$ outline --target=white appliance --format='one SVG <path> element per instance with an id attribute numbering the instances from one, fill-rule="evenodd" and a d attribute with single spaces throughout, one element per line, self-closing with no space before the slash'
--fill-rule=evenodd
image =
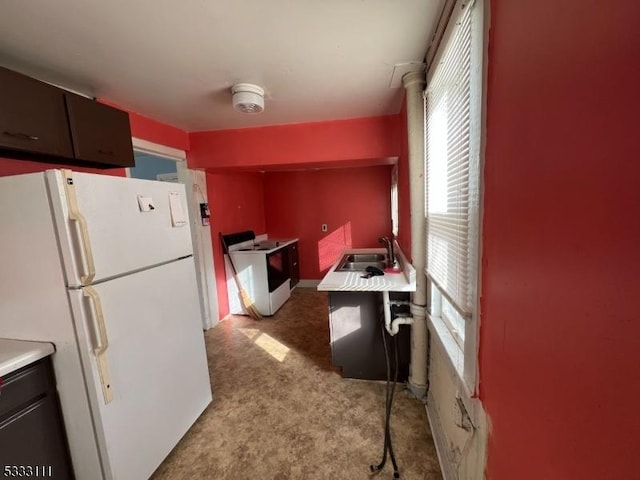
<path id="1" fill-rule="evenodd" d="M 57 170 L 0 178 L 0 337 L 51 342 L 57 347 L 52 359 L 76 480 L 141 480 L 149 477 L 212 400 L 200 313 L 184 185 Z"/>
<path id="2" fill-rule="evenodd" d="M 256 237 L 254 231 L 246 231 L 223 236 L 230 255 L 225 255 L 225 265 L 230 314 L 247 314 L 243 307 L 237 285 L 233 275 L 229 257 L 233 260 L 241 284 L 261 314 L 267 316 L 273 315 L 291 296 L 290 268 L 287 247 L 299 239 L 275 240 L 267 239 L 266 234 Z"/>

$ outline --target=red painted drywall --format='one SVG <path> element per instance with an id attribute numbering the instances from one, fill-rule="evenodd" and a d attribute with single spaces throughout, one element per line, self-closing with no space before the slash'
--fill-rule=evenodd
<path id="1" fill-rule="evenodd" d="M 345 162 L 369 160 L 376 161 L 390 157 L 397 157 L 400 152 L 400 134 L 397 115 L 387 116 L 252 128 L 191 133 L 189 136 L 191 149 L 188 161 L 191 168 L 223 169 L 232 168 L 272 167 L 286 165 L 308 166 L 320 163 L 326 166 L 332 163 L 338 166 Z"/>
<path id="2" fill-rule="evenodd" d="M 220 195 L 217 204 L 209 197 L 213 217 L 212 228 L 217 284 L 221 318 L 229 312 L 223 265 L 218 236 L 219 231 L 227 233 L 250 228 L 259 233 L 263 233 L 267 217 L 273 229 L 268 232 L 271 236 L 299 236 L 300 228 L 290 234 L 288 209 L 278 207 L 272 211 L 268 206 L 266 216 L 261 184 L 256 180 L 255 174 L 233 172 L 267 170 L 269 179 L 278 174 L 273 170 L 294 168 L 361 167 L 368 165 L 389 165 L 401 152 L 398 115 L 230 130 L 190 133 L 189 137 L 190 147 L 188 163 L 191 168 L 205 168 L 208 173 L 207 178 L 209 194 Z M 324 192 L 319 191 L 314 201 L 305 192 L 313 185 L 308 185 L 300 190 L 303 195 L 302 205 L 310 206 L 326 204 L 331 213 L 322 222 L 336 225 L 344 218 L 336 213 L 344 208 L 343 202 L 335 202 Z M 317 257 L 312 261 L 311 247 L 301 242 L 302 278 L 320 278 L 321 266 Z M 323 244 L 323 265 L 336 255 L 337 248 L 342 249 L 350 233 L 345 229 L 334 232 Z M 381 230 L 388 234 L 390 226 L 381 227 L 376 219 L 370 219 L 372 235 L 377 238 Z M 244 207 L 241 217 L 223 201 L 227 194 L 232 202 L 240 202 Z M 294 194 L 289 196 L 289 209 L 296 209 L 299 201 Z M 354 233 L 358 246 L 363 241 L 362 230 L 359 226 Z M 290 185 L 281 185 L 275 190 L 285 195 Z M 278 205 L 279 200 L 271 198 L 272 188 L 268 192 L 270 205 Z M 222 214 L 222 224 L 216 227 L 217 212 Z M 387 211 L 382 218 L 387 222 L 389 218 L 388 194 L 387 199 Z M 386 183 L 383 192 L 388 192 L 390 183 Z M 335 188 L 327 185 L 328 191 L 335 192 Z M 320 225 L 313 224 L 319 232 Z M 283 176 L 292 172 L 281 172 Z M 365 221 L 359 217 L 356 222 Z M 388 171 L 390 167 L 381 167 Z M 250 203 L 245 203 L 248 196 Z"/>
<path id="3" fill-rule="evenodd" d="M 131 126 L 132 136 L 138 138 L 159 144 L 186 151 L 189 151 L 189 136 L 187 132 L 177 128 L 157 121 L 133 112 L 129 112 L 129 117 Z"/>
<path id="4" fill-rule="evenodd" d="M 374 167 L 334 169 L 288 172 L 267 172 L 264 177 L 266 228 L 271 237 L 288 238 L 299 237 L 300 274 L 302 279 L 321 279 L 346 247 L 382 247 L 376 240 L 381 236 L 391 234 L 390 208 L 391 166 L 376 166 Z M 323 233 L 320 226 L 327 223 L 328 231 Z"/>
<path id="5" fill-rule="evenodd" d="M 219 237 L 220 233 L 227 234 L 247 230 L 253 230 L 257 235 L 265 233 L 264 193 L 263 186 L 263 175 L 259 173 L 207 173 L 206 177 L 209 206 L 211 215 L 210 222 L 212 237 L 214 261 L 220 318 L 226 316 L 229 312 L 225 272 L 222 249 Z"/>
<path id="6" fill-rule="evenodd" d="M 491 421 L 487 471 L 489 480 L 590 480 L 638 478 L 638 440 L 640 436 L 638 352 L 640 333 L 640 206 L 638 147 L 640 64 L 640 4 L 634 1 L 600 2 L 537 0 L 492 0 L 489 52 L 486 158 L 485 163 L 481 319 L 480 394 Z"/>

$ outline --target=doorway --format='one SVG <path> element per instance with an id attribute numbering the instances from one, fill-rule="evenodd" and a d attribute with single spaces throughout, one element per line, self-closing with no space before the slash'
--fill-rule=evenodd
<path id="1" fill-rule="evenodd" d="M 134 150 L 135 166 L 129 169 L 129 176 L 132 178 L 178 182 L 177 165 L 178 159 L 170 159 L 156 155 L 136 150 Z"/>
<path id="2" fill-rule="evenodd" d="M 208 223 L 201 220 L 200 209 L 201 204 L 207 204 L 206 174 L 201 171 L 188 169 L 186 163 L 186 155 L 184 151 L 142 140 L 133 137 L 133 143 L 136 166 L 127 169 L 127 176 L 133 178 L 181 183 L 185 185 L 190 221 L 191 234 L 199 295 L 203 329 L 207 330 L 218 323 L 219 314 L 211 238 L 211 233 Z"/>

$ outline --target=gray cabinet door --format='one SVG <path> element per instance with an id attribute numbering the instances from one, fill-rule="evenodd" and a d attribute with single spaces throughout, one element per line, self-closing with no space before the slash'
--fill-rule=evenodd
<path id="1" fill-rule="evenodd" d="M 371 380 L 385 380 L 387 376 L 387 371 L 381 324 L 385 321 L 382 309 L 382 298 L 380 292 L 329 292 L 330 312 L 330 333 L 333 364 L 342 368 L 343 377 Z M 404 381 L 408 378 L 409 352 L 409 338 L 410 332 L 408 327 L 402 327 L 397 337 L 399 360 L 398 381 Z M 391 363 L 393 369 L 393 356 L 391 346 L 393 340 L 386 333 Z"/>
<path id="2" fill-rule="evenodd" d="M 73 479 L 73 475 L 70 465 L 67 443 L 62 424 L 50 361 L 46 359 L 3 377 L 3 383 L 0 407 L 0 476 L 34 478 L 51 478 L 63 480 Z"/>

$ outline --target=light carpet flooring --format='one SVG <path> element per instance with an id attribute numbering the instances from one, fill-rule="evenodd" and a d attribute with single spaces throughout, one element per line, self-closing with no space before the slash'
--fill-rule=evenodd
<path id="1" fill-rule="evenodd" d="M 297 288 L 290 299 L 277 314 L 257 322 L 245 316 L 231 316 L 205 333 L 213 395 L 212 403 L 153 475 L 152 479 L 217 479 L 331 480 L 371 478 L 369 465 L 380 461 L 383 444 L 385 389 L 384 383 L 344 379 L 332 365 L 329 337 L 327 295 L 314 289 Z M 394 404 L 391 427 L 395 453 L 403 479 L 442 479 L 424 407 L 400 386 Z M 389 460 L 385 469 L 373 478 L 392 478 L 393 471 Z"/>

